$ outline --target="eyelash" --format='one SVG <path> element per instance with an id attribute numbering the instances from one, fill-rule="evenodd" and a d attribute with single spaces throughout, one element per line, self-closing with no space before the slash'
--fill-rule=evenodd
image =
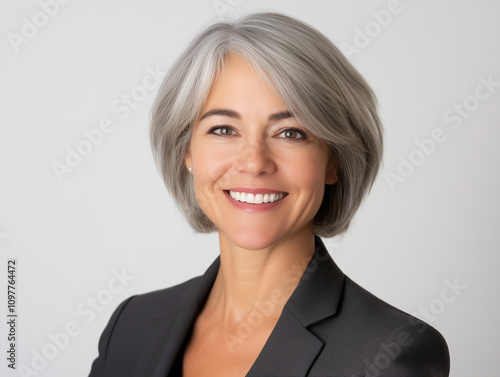
<path id="1" fill-rule="evenodd" d="M 301 136 L 298 138 L 291 138 L 293 139 L 288 138 L 284 138 L 285 140 L 290 141 L 303 141 L 307 140 L 307 135 L 303 130 L 296 128 L 285 128 L 287 129 L 280 130 L 278 134 L 279 135 L 284 134 L 282 133 L 293 131 L 291 132 L 296 132 L 296 133 Z"/>
<path id="2" fill-rule="evenodd" d="M 232 132 L 236 132 L 232 127 L 228 126 L 213 126 L 215 127 L 211 127 L 207 132 L 207 134 L 211 134 L 216 135 L 222 137 L 226 137 L 231 136 L 233 135 L 225 135 L 221 133 L 220 130 L 225 129 L 231 130 Z M 217 132 L 215 131 L 219 131 L 219 132 Z"/>
<path id="3" fill-rule="evenodd" d="M 283 137 L 283 140 L 284 139 L 291 142 L 298 141 L 303 141 L 307 140 L 307 135 L 303 130 L 296 128 L 291 127 L 293 128 L 288 128 L 280 130 L 276 135 L 280 135 L 286 132 L 296 132 L 296 133 L 301 136 L 297 138 L 289 138 Z M 215 126 L 210 128 L 207 132 L 207 134 L 218 135 L 216 136 L 222 137 L 226 137 L 233 136 L 232 134 L 228 135 L 223 134 L 220 132 L 222 129 L 226 129 L 232 131 L 232 132 L 236 132 L 232 127 L 228 126 Z"/>

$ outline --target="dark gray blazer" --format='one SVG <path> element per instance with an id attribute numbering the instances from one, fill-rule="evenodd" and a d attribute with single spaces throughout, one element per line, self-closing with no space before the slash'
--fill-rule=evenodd
<path id="1" fill-rule="evenodd" d="M 359 286 L 342 273 L 332 260 L 320 238 L 316 236 L 316 248 L 314 256 L 299 284 L 286 304 L 274 329 L 247 376 L 311 376 L 374 377 L 378 376 L 405 377 L 446 377 L 449 373 L 449 353 L 445 340 L 437 330 L 380 300 Z M 112 316 L 100 339 L 99 346 L 99 355 L 92 365 L 90 377 L 166 377 L 212 286 L 219 268 L 219 257 L 203 275 L 171 288 L 132 297 L 121 303 Z"/>

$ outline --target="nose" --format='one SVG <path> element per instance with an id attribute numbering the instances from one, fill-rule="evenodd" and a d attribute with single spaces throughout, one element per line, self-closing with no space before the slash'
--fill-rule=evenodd
<path id="1" fill-rule="evenodd" d="M 249 140 L 241 146 L 236 163 L 236 170 L 241 173 L 245 173 L 254 176 L 272 173 L 275 171 L 276 167 L 270 153 L 269 146 L 264 142 L 260 140 Z"/>

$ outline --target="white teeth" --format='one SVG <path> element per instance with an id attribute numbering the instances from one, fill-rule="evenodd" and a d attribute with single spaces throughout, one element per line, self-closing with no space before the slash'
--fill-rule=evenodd
<path id="1" fill-rule="evenodd" d="M 255 194 L 242 192 L 229 191 L 230 196 L 234 199 L 238 201 L 253 204 L 260 204 L 278 201 L 286 195 L 283 193 L 259 194 Z"/>

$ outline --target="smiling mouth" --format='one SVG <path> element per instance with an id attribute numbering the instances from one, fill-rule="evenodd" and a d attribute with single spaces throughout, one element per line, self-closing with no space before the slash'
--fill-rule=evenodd
<path id="1" fill-rule="evenodd" d="M 232 198 L 237 201 L 245 203 L 254 204 L 260 204 L 271 203 L 276 202 L 284 198 L 288 194 L 284 192 L 276 193 L 255 194 L 242 192 L 232 191 L 227 191 Z"/>

